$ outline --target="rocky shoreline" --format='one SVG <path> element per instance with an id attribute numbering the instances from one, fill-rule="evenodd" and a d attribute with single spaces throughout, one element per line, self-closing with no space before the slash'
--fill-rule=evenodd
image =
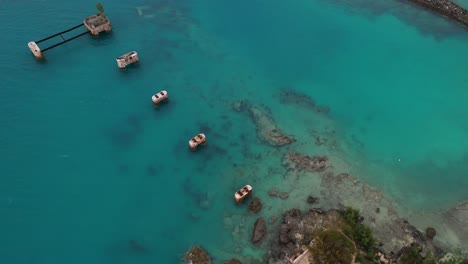
<path id="1" fill-rule="evenodd" d="M 351 239 L 357 247 L 347 261 L 342 260 L 341 263 L 353 263 L 356 258 L 363 263 L 365 259 L 369 261 L 377 261 L 381 263 L 414 263 L 401 261 L 407 254 L 408 248 L 417 249 L 417 253 L 423 258 L 425 256 L 432 256 L 435 258 L 441 258 L 444 254 L 443 250 L 432 244 L 433 235 L 432 231 L 425 235 L 406 222 L 399 224 L 401 229 L 405 231 L 405 236 L 409 237 L 413 242 L 403 247 L 395 252 L 392 251 L 388 252 L 383 249 L 384 242 L 372 237 L 370 229 L 362 224 L 364 218 L 358 214 L 353 214 L 358 211 L 351 209 L 336 210 L 332 209 L 327 211 L 316 208 L 304 212 L 296 209 L 290 210 L 283 214 L 283 218 L 277 239 L 272 242 L 268 264 L 277 264 L 288 263 L 287 260 L 304 245 L 310 248 L 307 258 L 316 259 L 315 263 L 327 262 L 318 260 L 324 256 L 317 256 L 317 251 L 313 249 L 317 243 L 317 239 L 325 232 L 330 231 L 336 231 Z M 352 228 L 360 230 L 353 231 L 346 219 L 351 215 L 352 217 L 351 221 L 357 226 Z M 333 247 L 332 243 L 326 247 Z"/>
<path id="2" fill-rule="evenodd" d="M 468 11 L 460 6 L 448 0 L 407 0 L 417 5 L 424 7 L 433 11 L 434 12 L 447 17 L 460 23 L 468 27 Z"/>
<path id="3" fill-rule="evenodd" d="M 284 176 L 280 184 L 281 192 L 276 188 L 263 189 L 263 195 L 259 193 L 245 204 L 248 214 L 224 215 L 225 228 L 232 231 L 232 237 L 240 244 L 227 255 L 230 259 L 212 259 L 206 250 L 197 245 L 184 255 L 186 264 L 206 264 L 217 263 L 240 264 L 266 263 L 270 264 L 349 263 L 400 263 L 404 264 L 457 263 L 466 263 L 444 251 L 434 239 L 440 230 L 428 226 L 418 229 L 400 216 L 392 201 L 381 192 L 360 181 L 357 177 L 343 171 L 349 171 L 345 161 L 333 153 L 342 148 L 335 143 L 336 139 L 333 132 L 322 133 L 314 132 L 315 142 L 311 141 L 306 145 L 308 138 L 307 133 L 302 140 L 298 135 L 287 135 L 275 121 L 268 107 L 255 104 L 246 100 L 231 102 L 232 110 L 243 114 L 252 121 L 259 141 L 275 150 L 273 156 L 281 166 Z M 466 233 L 468 219 L 468 202 L 450 210 L 444 215 L 456 229 Z M 282 91 L 282 104 L 297 104 L 323 116 L 321 111 L 317 111 L 313 99 L 292 91 Z M 259 259 L 251 258 L 243 247 L 264 248 L 266 253 Z M 274 202 L 275 197 L 279 197 L 285 206 L 275 212 L 268 212 Z M 307 203 L 307 207 L 297 208 L 303 198 L 302 203 Z M 318 136 L 323 143 L 317 144 Z M 309 151 L 313 147 L 317 151 Z M 288 100 L 283 99 L 287 94 Z M 243 235 L 247 233 L 249 237 Z"/>
<path id="4" fill-rule="evenodd" d="M 312 208 L 308 210 L 290 209 L 282 215 L 278 228 L 274 230 L 266 229 L 267 225 L 262 217 L 258 218 L 253 227 L 251 243 L 257 244 L 266 237 L 267 232 L 275 234 L 265 243 L 268 249 L 267 253 L 262 262 L 254 261 L 250 259 L 244 259 L 240 256 L 221 262 L 227 264 L 250 264 L 257 263 L 280 264 L 308 264 L 335 263 L 339 264 L 370 263 L 388 264 L 392 263 L 401 264 L 444 264 L 448 263 L 467 264 L 468 260 L 446 252 L 432 242 L 436 234 L 436 229 L 429 227 L 424 234 L 406 221 L 395 223 L 404 233 L 405 238 L 397 236 L 393 239 L 412 241 L 411 243 L 407 243 L 396 251 L 386 251 L 383 245 L 387 242 L 380 237 L 374 237 L 369 227 L 363 224 L 364 219 L 357 210 L 350 208 L 324 210 L 319 208 Z M 199 246 L 193 246 L 184 256 L 184 264 L 210 264 L 214 262 L 207 251 Z M 293 262 L 293 258 L 301 254 L 300 258 Z"/>
<path id="5" fill-rule="evenodd" d="M 436 232 L 434 228 L 428 228 L 424 234 L 405 221 L 396 224 L 404 232 L 405 240 L 412 241 L 396 251 L 386 251 L 383 246 L 387 241 L 382 241 L 379 237 L 374 237 L 369 227 L 363 224 L 364 219 L 357 210 L 350 208 L 324 210 L 319 208 L 313 208 L 305 211 L 294 209 L 289 210 L 283 214 L 279 226 L 276 230 L 267 230 L 265 221 L 261 217 L 255 222 L 252 233 L 252 243 L 257 244 L 265 238 L 267 232 L 274 233 L 270 240 L 265 243 L 268 249 L 264 262 L 253 262 L 249 259 L 241 261 L 242 257 L 225 260 L 221 263 L 230 264 L 253 263 L 286 264 L 293 263 L 292 258 L 302 252 L 301 259 L 294 263 L 301 264 L 318 263 L 341 263 L 345 264 L 364 263 L 378 263 L 382 264 L 393 263 L 409 264 L 444 263 L 457 263 L 466 264 L 468 260 L 457 258 L 432 243 Z M 199 246 L 193 246 L 184 256 L 184 263 L 189 264 L 209 264 L 214 263 L 207 251 Z M 396 240 L 402 237 L 395 237 Z"/>

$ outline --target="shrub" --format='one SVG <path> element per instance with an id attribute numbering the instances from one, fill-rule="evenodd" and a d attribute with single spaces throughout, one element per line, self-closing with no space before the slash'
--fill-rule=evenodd
<path id="1" fill-rule="evenodd" d="M 363 264 L 372 264 L 379 263 L 373 260 L 374 259 L 369 259 L 367 256 L 359 254 L 356 258 L 356 263 Z"/>
<path id="2" fill-rule="evenodd" d="M 374 248 L 376 244 L 376 241 L 372 234 L 372 232 L 370 228 L 360 223 L 362 217 L 360 215 L 359 211 L 355 209 L 351 208 L 347 208 L 347 209 L 341 212 L 343 217 L 346 222 L 346 224 L 343 229 L 344 233 L 354 241 L 361 248 L 366 252 L 369 258 L 373 258 L 374 252 Z"/>
<path id="3" fill-rule="evenodd" d="M 101 3 L 97 3 L 96 5 L 97 11 L 98 9 L 99 14 L 104 14 L 104 8 L 102 4 Z"/>
<path id="4" fill-rule="evenodd" d="M 419 254 L 420 250 L 420 248 L 416 246 L 412 246 L 406 249 L 405 249 L 399 259 L 401 264 L 424 264 L 424 258 Z"/>
<path id="5" fill-rule="evenodd" d="M 437 259 L 433 254 L 431 251 L 429 251 L 424 258 L 424 259 L 423 263 L 426 264 L 437 264 L 439 263 Z"/>
<path id="6" fill-rule="evenodd" d="M 346 210 L 341 212 L 341 214 L 345 220 L 348 224 L 356 224 L 360 222 L 361 217 L 359 211 L 350 207 L 347 207 Z"/>

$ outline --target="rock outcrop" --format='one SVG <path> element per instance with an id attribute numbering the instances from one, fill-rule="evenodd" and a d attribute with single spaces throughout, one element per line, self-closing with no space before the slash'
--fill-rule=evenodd
<path id="1" fill-rule="evenodd" d="M 360 209 L 360 213 L 364 218 L 364 223 L 372 229 L 376 238 L 383 243 L 378 247 L 383 253 L 397 252 L 402 248 L 411 244 L 416 243 L 422 246 L 424 250 L 430 250 L 437 254 L 441 250 L 433 246 L 431 240 L 427 239 L 424 234 L 398 215 L 397 211 L 387 199 L 381 191 L 374 189 L 362 182 L 350 174 L 343 173 L 335 176 L 331 174 L 327 174 L 322 177 L 322 195 L 328 206 L 332 208 L 341 208 L 344 206 L 348 206 Z M 376 208 L 379 208 L 378 213 Z"/>
<path id="2" fill-rule="evenodd" d="M 297 209 L 292 209 L 283 214 L 283 217 L 279 232 L 278 245 L 272 252 L 276 258 L 281 258 L 292 255 L 298 248 L 298 246 L 307 245 L 313 240 L 313 234 L 319 230 L 335 228 L 341 225 L 342 219 L 338 211 L 334 210 L 327 212 L 318 209 L 314 209 L 304 212 Z"/>
<path id="3" fill-rule="evenodd" d="M 346 237 L 343 227 L 349 226 L 349 222 L 346 221 L 340 211 L 334 210 L 325 211 L 320 209 L 313 209 L 306 211 L 301 211 L 297 209 L 292 209 L 283 214 L 282 222 L 280 226 L 279 235 L 271 241 L 271 247 L 269 254 L 270 263 L 286 263 L 285 260 L 303 246 L 313 247 L 313 245 L 317 243 L 312 241 L 322 234 L 324 230 L 334 230 L 341 233 Z M 390 239 L 398 240 L 396 244 L 404 245 L 393 252 L 382 250 L 381 245 L 378 241 L 389 242 L 386 240 L 382 240 L 377 236 L 373 236 L 377 239 L 376 250 L 376 256 L 380 258 L 395 261 L 410 248 L 417 248 L 419 253 L 423 256 L 430 251 L 437 256 L 440 256 L 443 252 L 432 244 L 422 233 L 402 219 L 400 222 L 394 223 L 396 229 L 400 228 L 403 229 L 404 236 L 409 238 L 401 238 L 399 231 L 396 236 Z M 363 218 L 357 219 L 360 223 Z M 355 242 L 355 247 L 359 242 Z"/>
<path id="4" fill-rule="evenodd" d="M 199 246 L 194 246 L 187 252 L 186 252 L 184 256 L 184 260 L 185 264 L 211 264 L 212 262 L 209 255 L 208 254 L 204 249 Z"/>

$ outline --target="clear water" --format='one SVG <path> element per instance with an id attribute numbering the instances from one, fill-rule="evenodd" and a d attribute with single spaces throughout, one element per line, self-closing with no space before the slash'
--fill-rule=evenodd
<path id="1" fill-rule="evenodd" d="M 27 7 L 17 1 L 3 1 L 0 16 L 2 32 L 0 118 L 0 181 L 1 263 L 178 263 L 191 244 L 200 244 L 207 248 L 217 261 L 238 255 L 261 256 L 262 250 L 251 246 L 249 229 L 256 217 L 249 217 L 244 207 L 233 204 L 232 193 L 245 184 L 254 182 L 257 193 L 270 208 L 263 214 L 279 214 L 286 206 L 280 200 L 268 200 L 267 189 L 281 184 L 282 177 L 279 150 L 262 144 L 257 140 L 253 123 L 243 115 L 233 111 L 229 105 L 233 100 L 246 99 L 269 107 L 278 125 L 299 138 L 322 124 L 295 121 L 307 119 L 310 112 L 294 115 L 298 111 L 278 103 L 277 92 L 281 87 L 291 87 L 314 98 L 317 102 L 330 108 L 330 122 L 349 146 L 350 172 L 380 189 L 413 215 L 446 209 L 467 198 L 466 164 L 468 139 L 467 78 L 468 57 L 466 32 L 461 26 L 399 2 L 361 0 L 349 5 L 347 1 L 299 0 L 293 4 L 283 1 L 162 1 L 102 2 L 113 26 L 113 33 L 96 39 L 86 36 L 46 52 L 47 63 L 36 62 L 25 44 L 77 24 L 95 11 L 94 2 L 33 1 Z M 131 50 L 139 51 L 141 64 L 120 72 L 114 58 Z M 195 153 L 187 150 L 187 140 L 203 130 L 208 136 L 209 146 Z M 169 90 L 171 102 L 157 110 L 151 105 L 151 95 L 163 89 Z M 234 237 L 225 216 L 245 221 L 245 230 Z M 304 204 L 293 197 L 288 200 L 288 206 Z M 149 6 L 141 17 L 136 6 Z M 254 160 L 256 154 L 264 155 L 261 160 Z"/>
<path id="2" fill-rule="evenodd" d="M 456 0 L 458 1 L 453 1 L 458 4 L 464 8 L 466 8 L 464 9 L 468 8 L 468 1 L 464 0 Z"/>

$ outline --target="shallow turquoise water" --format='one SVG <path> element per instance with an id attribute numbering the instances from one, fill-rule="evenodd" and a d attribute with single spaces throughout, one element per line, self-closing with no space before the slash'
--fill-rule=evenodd
<path id="1" fill-rule="evenodd" d="M 217 33 L 234 44 L 259 68 L 264 69 L 264 74 L 279 86 L 292 87 L 310 95 L 320 103 L 330 107 L 332 116 L 355 145 L 364 145 L 363 152 L 369 162 L 376 162 L 400 171 L 403 177 L 390 179 L 369 174 L 369 180 L 390 189 L 395 184 L 399 190 L 420 194 L 425 196 L 427 204 L 433 204 L 446 198 L 451 200 L 465 198 L 468 181 L 464 180 L 467 143 L 467 124 L 464 120 L 468 113 L 465 104 L 468 98 L 465 88 L 468 80 L 463 73 L 467 66 L 464 31 L 456 25 L 451 25 L 443 19 L 435 17 L 425 22 L 434 24 L 434 32 L 419 28 L 420 20 L 416 19 L 414 24 L 404 24 L 396 16 L 369 14 L 365 11 L 378 9 L 376 4 L 367 7 L 365 0 L 361 6 L 346 7 L 320 2 L 308 2 L 296 7 L 285 3 L 263 8 L 258 12 L 247 3 L 243 6 L 237 3 L 227 7 L 225 3 L 218 4 L 221 10 L 235 10 L 226 24 L 219 25 Z M 234 17 L 241 11 L 243 15 L 241 23 L 246 26 L 240 28 Z M 401 10 L 409 7 L 395 2 L 390 10 Z M 426 16 L 427 11 L 411 10 L 414 16 Z M 349 14 L 360 10 L 369 15 Z M 218 11 L 212 12 L 227 17 L 226 12 Z M 263 87 L 265 93 L 276 87 Z M 442 192 L 437 198 L 429 194 Z M 444 190 L 449 190 L 450 197 L 446 197 Z M 244 28 L 250 28 L 252 33 L 244 32 Z"/>
<path id="2" fill-rule="evenodd" d="M 456 3 L 465 8 L 465 9 L 468 8 L 468 1 L 464 0 L 456 0 L 458 1 L 453 1 Z"/>
<path id="3" fill-rule="evenodd" d="M 282 87 L 290 87 L 313 97 L 317 102 L 330 108 L 330 115 L 344 142 L 349 142 L 359 164 L 352 167 L 352 173 L 380 188 L 404 206 L 416 212 L 445 208 L 467 198 L 466 162 L 468 141 L 467 78 L 468 57 L 466 31 L 457 25 L 406 5 L 385 1 L 357 1 L 352 6 L 339 1 L 296 1 L 294 5 L 281 1 L 239 1 L 231 3 L 211 0 L 203 3 L 188 1 L 162 1 L 103 3 L 113 26 L 113 33 L 96 39 L 86 36 L 44 53 L 48 61 L 44 64 L 36 62 L 27 48 L 26 43 L 76 24 L 95 11 L 93 2 L 70 3 L 34 1 L 27 8 L 18 2 L 6 1 L 0 13 L 4 51 L 0 56 L 5 63 L 0 66 L 2 94 L 0 98 L 0 153 L 1 157 L 0 212 L 3 217 L 0 222 L 2 263 L 139 263 L 177 263 L 191 244 L 198 243 L 208 248 L 218 260 L 236 255 L 234 249 L 246 245 L 232 238 L 231 232 L 222 226 L 225 214 L 246 214 L 245 208 L 233 205 L 232 192 L 247 183 L 258 179 L 249 169 L 279 163 L 273 159 L 257 164 L 248 153 L 275 152 L 273 148 L 260 144 L 256 138 L 254 125 L 229 107 L 230 100 L 245 99 L 269 106 L 278 124 L 291 124 L 285 130 L 293 135 L 315 128 L 318 124 L 298 123 L 273 95 Z M 115 57 L 135 49 L 141 57 L 140 65 L 121 72 L 116 68 Z M 187 150 L 187 140 L 201 131 L 207 131 L 209 147 L 193 153 Z M 151 106 L 151 94 L 163 89 L 169 90 L 171 102 L 158 110 Z M 151 6 L 143 16 L 138 16 L 135 6 Z M 135 239 L 144 249 L 132 246 Z M 266 190 L 273 183 L 261 182 Z M 250 235 L 241 235 L 242 241 L 248 241 Z"/>

